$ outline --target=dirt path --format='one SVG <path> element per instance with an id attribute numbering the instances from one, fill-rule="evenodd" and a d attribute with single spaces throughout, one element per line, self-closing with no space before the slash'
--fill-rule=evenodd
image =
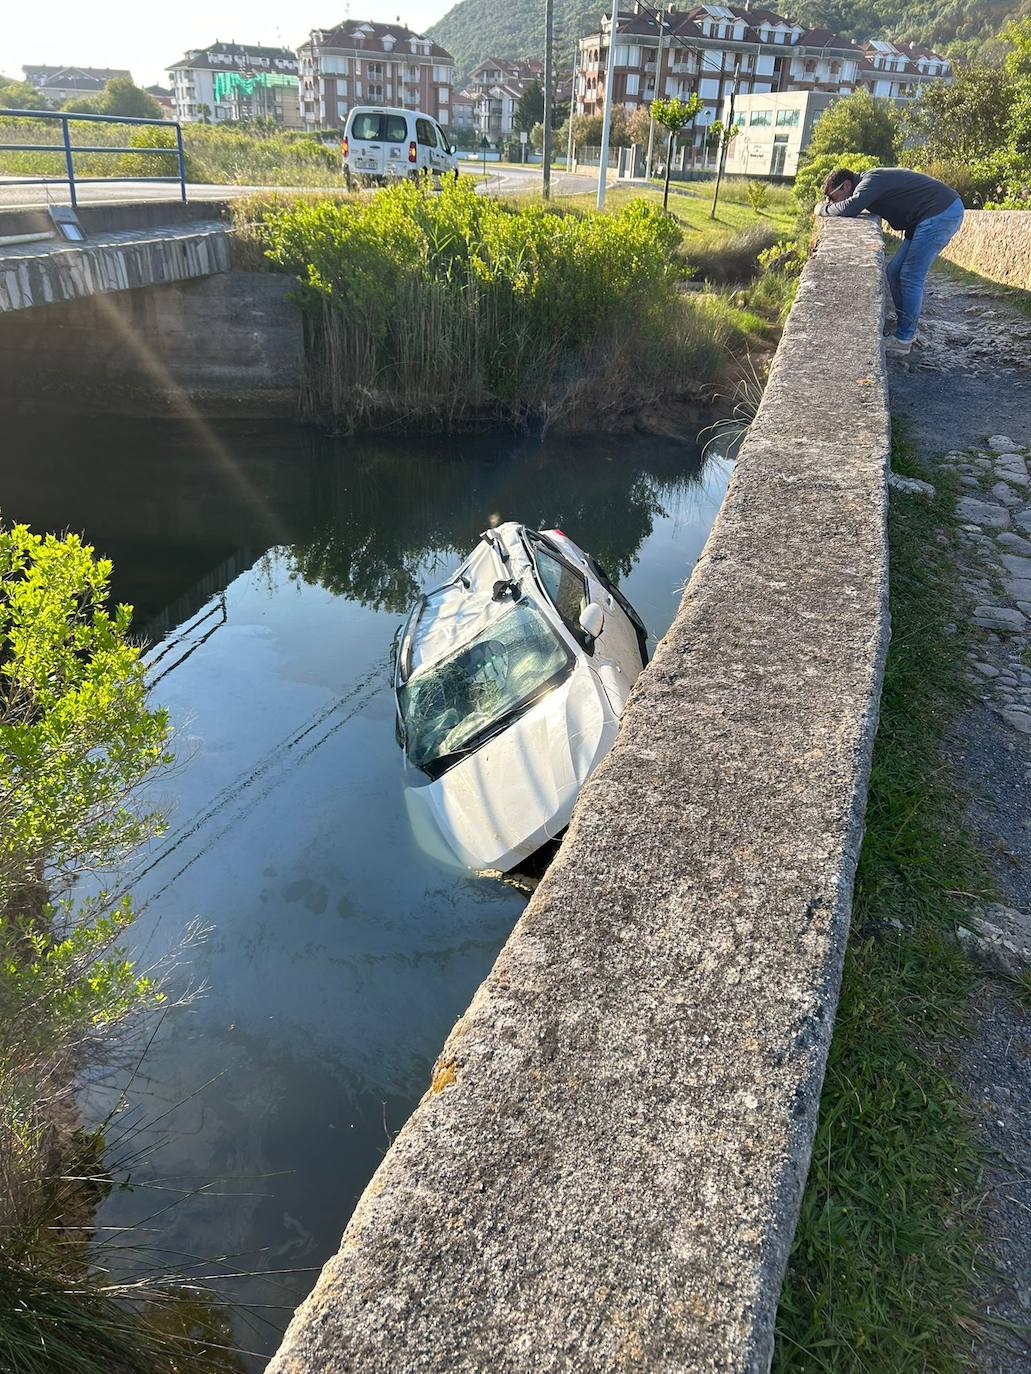
<path id="1" fill-rule="evenodd" d="M 966 553 L 963 575 L 975 632 L 969 673 L 977 698 L 958 722 L 950 744 L 951 763 L 970 798 L 968 818 L 991 864 L 1000 899 L 958 934 L 992 975 L 976 995 L 974 1030 L 957 1069 L 992 1162 L 984 1183 L 983 1218 L 992 1243 L 984 1280 L 984 1306 L 999 1339 L 977 1344 L 970 1366 L 981 1374 L 1016 1374 L 1031 1367 L 1031 1018 L 1012 981 L 1031 957 L 1031 625 L 1031 314 L 1002 292 L 958 282 L 938 271 L 932 273 L 920 334 L 923 343 L 907 361 L 890 365 L 892 412 L 906 421 L 908 435 L 932 469 L 947 465 L 957 470 L 966 493 L 960 504 Z"/>

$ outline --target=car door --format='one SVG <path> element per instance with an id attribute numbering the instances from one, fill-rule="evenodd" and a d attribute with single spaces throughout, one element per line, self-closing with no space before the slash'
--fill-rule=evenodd
<path id="1" fill-rule="evenodd" d="M 416 134 L 419 154 L 418 167 L 434 171 L 441 170 L 439 150 L 437 146 L 437 140 L 433 125 L 428 118 L 417 118 L 416 123 Z"/>
<path id="2" fill-rule="evenodd" d="M 456 164 L 454 157 L 451 152 L 451 145 L 446 135 L 439 125 L 435 125 L 435 129 L 437 134 L 442 167 L 447 171 L 453 170 Z"/>

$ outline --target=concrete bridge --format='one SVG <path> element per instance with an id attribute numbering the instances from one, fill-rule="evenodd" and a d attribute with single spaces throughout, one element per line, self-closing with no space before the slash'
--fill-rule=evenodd
<path id="1" fill-rule="evenodd" d="M 47 212 L 32 208 L 0 210 L 0 400 L 15 411 L 28 395 L 79 410 L 144 414 L 294 414 L 303 374 L 303 329 L 299 310 L 288 300 L 293 283 L 284 276 L 234 270 L 231 260 L 231 234 L 225 201 L 81 204 L 77 217 L 87 237 L 82 243 L 36 237 L 54 228 Z"/>

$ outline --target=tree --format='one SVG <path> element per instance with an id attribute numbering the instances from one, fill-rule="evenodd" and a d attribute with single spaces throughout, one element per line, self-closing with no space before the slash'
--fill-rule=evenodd
<path id="1" fill-rule="evenodd" d="M 536 124 L 544 122 L 544 93 L 542 85 L 538 80 L 533 80 L 524 90 L 516 107 L 515 120 L 515 128 L 519 131 L 530 132 Z"/>
<path id="2" fill-rule="evenodd" d="M 702 102 L 697 93 L 692 93 L 687 100 L 677 97 L 661 98 L 652 102 L 650 109 L 651 117 L 668 131 L 668 140 L 663 200 L 663 209 L 667 211 L 671 167 L 674 150 L 674 145 L 678 135 L 690 124 L 702 107 Z"/>
<path id="3" fill-rule="evenodd" d="M 652 121 L 649 109 L 645 106 L 640 106 L 631 112 L 627 120 L 627 135 L 631 145 L 645 146 L 648 142 Z"/>
<path id="4" fill-rule="evenodd" d="M 49 102 L 33 87 L 28 83 L 0 77 L 0 108 L 32 110 L 46 110 L 51 108 Z"/>
<path id="5" fill-rule="evenodd" d="M 893 102 L 877 98 L 865 91 L 859 91 L 835 101 L 816 121 L 806 156 L 815 157 L 858 150 L 877 159 L 878 165 L 895 165 L 901 141 L 901 132 L 897 108 Z"/>
<path id="6" fill-rule="evenodd" d="M 80 113 L 91 113 L 132 118 L 164 118 L 164 112 L 158 103 L 146 92 L 134 84 L 130 78 L 124 77 L 108 81 L 102 93 L 97 96 L 71 99 L 61 107 L 66 111 Z"/>
<path id="7" fill-rule="evenodd" d="M 957 69 L 952 83 L 934 82 L 925 87 L 920 97 L 904 115 L 907 136 L 918 145 L 921 161 L 973 161 L 996 151 L 1005 144 L 1015 91 L 1013 77 L 1005 70 L 983 63 Z"/>

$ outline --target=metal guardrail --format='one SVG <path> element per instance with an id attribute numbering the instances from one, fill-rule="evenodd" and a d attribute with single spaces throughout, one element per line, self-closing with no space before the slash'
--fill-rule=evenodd
<path id="1" fill-rule="evenodd" d="M 62 143 L 55 144 L 0 143 L 0 152 L 64 153 L 66 176 L 43 176 L 20 178 L 3 178 L 0 185 L 47 185 L 55 182 L 68 184 L 72 208 L 78 205 L 76 187 L 81 184 L 120 181 L 179 182 L 182 202 L 187 200 L 181 124 L 175 121 L 135 117 L 69 112 L 26 110 L 0 108 L 0 118 L 13 117 L 33 120 L 44 119 L 56 120 L 61 123 Z M 121 124 L 175 129 L 175 147 L 157 148 L 105 145 L 72 145 L 69 127 L 70 122 Z M 81 153 L 108 154 L 136 154 L 177 157 L 177 175 L 159 176 L 120 176 L 84 177 L 75 175 L 74 156 Z"/>

